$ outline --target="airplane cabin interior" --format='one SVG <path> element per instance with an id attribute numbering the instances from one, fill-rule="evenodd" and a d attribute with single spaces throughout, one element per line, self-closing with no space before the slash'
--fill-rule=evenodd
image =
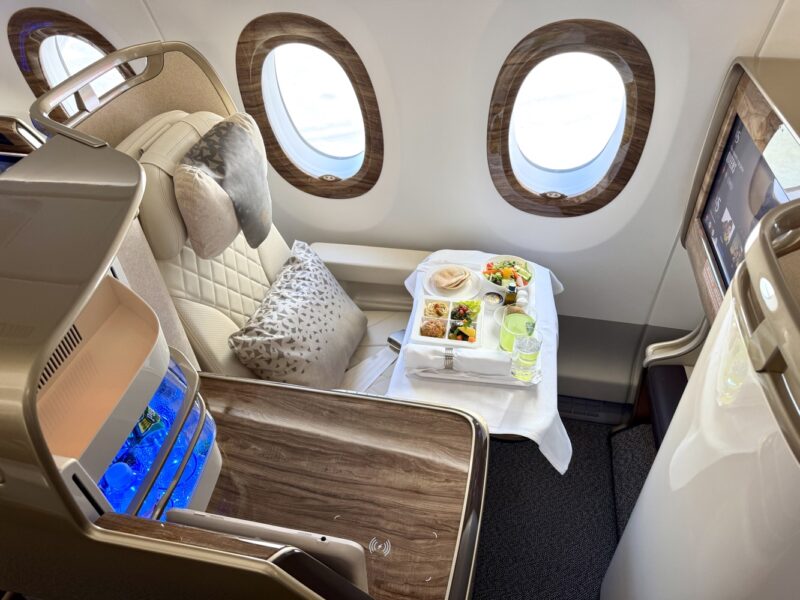
<path id="1" fill-rule="evenodd" d="M 0 600 L 233 598 L 357 600 L 782 600 L 798 596 L 800 536 L 800 154 L 800 0 L 493 1 L 239 0 L 6 0 L 0 7 L 7 40 L 0 48 Z"/>

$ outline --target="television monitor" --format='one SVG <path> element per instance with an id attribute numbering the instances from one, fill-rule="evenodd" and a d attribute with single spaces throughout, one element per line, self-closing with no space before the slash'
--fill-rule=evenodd
<path id="1" fill-rule="evenodd" d="M 746 239 L 756 224 L 769 210 L 790 199 L 767 160 L 754 142 L 740 118 L 735 117 L 701 216 L 702 223 L 726 288 L 730 283 L 738 265 L 744 258 Z M 790 144 L 797 145 L 792 139 Z"/>

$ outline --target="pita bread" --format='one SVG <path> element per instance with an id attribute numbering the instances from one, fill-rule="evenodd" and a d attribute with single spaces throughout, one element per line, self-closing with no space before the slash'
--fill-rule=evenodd
<path id="1" fill-rule="evenodd" d="M 465 285 L 470 279 L 470 274 L 468 270 L 463 267 L 455 266 L 448 266 L 440 269 L 434 273 L 431 280 L 437 288 L 447 290 L 454 290 L 459 289 Z"/>

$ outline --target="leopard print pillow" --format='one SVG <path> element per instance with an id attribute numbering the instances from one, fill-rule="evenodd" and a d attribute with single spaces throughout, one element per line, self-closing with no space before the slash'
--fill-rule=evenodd
<path id="1" fill-rule="evenodd" d="M 291 255 L 266 294 L 260 306 L 240 330 L 230 336 L 229 345 L 241 362 L 263 379 L 325 389 L 336 388 L 341 382 L 350 359 L 366 331 L 367 319 L 344 290 L 316 253 L 305 242 L 294 242 Z"/>

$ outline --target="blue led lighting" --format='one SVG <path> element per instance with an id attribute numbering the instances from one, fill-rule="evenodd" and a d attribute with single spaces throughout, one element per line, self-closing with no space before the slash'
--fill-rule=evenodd
<path id="1" fill-rule="evenodd" d="M 189 415 L 162 469 L 145 499 L 139 511 L 138 516 L 149 518 L 153 516 L 153 510 L 177 473 L 179 467 L 189 449 L 194 435 L 199 423 L 201 414 L 201 407 L 199 403 L 195 402 Z M 186 470 L 190 469 L 195 459 L 193 455 L 186 466 Z"/>
<path id="2" fill-rule="evenodd" d="M 187 389 L 185 377 L 177 364 L 170 359 L 169 368 L 158 389 L 137 423 L 109 466 L 98 484 L 100 489 L 116 512 L 126 512 L 139 487 L 147 475 L 170 432 L 182 405 Z"/>
<path id="3" fill-rule="evenodd" d="M 18 51 L 21 61 L 21 70 L 28 73 L 32 72 L 28 59 L 26 51 L 26 40 L 34 33 L 44 28 L 52 27 L 53 23 L 49 21 L 37 22 L 26 23 L 21 30 L 18 39 Z"/>
<path id="4" fill-rule="evenodd" d="M 165 519 L 167 511 L 173 508 L 184 508 L 188 506 L 199 482 L 207 460 L 215 441 L 216 431 L 216 426 L 212 416 L 208 413 L 201 433 L 191 457 L 173 493 L 167 502 L 161 517 L 161 521 Z"/>

